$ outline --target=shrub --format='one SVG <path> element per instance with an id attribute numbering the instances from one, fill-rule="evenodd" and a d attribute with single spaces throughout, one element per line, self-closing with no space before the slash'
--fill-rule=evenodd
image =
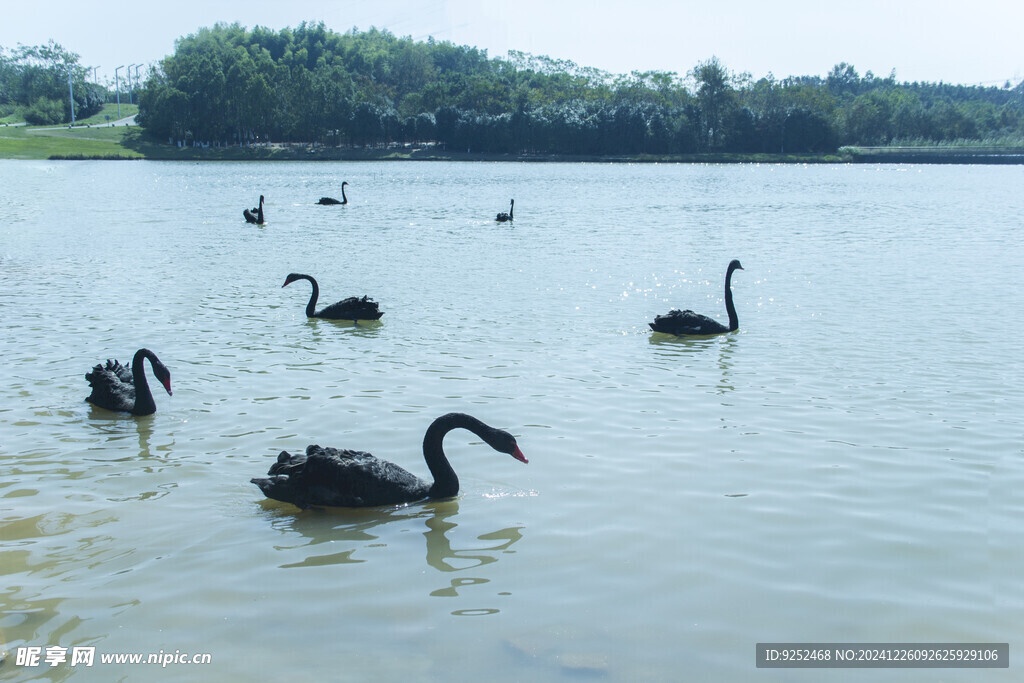
<path id="1" fill-rule="evenodd" d="M 41 97 L 34 102 L 24 113 L 25 121 L 31 125 L 51 125 L 63 123 L 65 118 L 65 107 L 63 103 L 59 101 L 43 97 Z"/>

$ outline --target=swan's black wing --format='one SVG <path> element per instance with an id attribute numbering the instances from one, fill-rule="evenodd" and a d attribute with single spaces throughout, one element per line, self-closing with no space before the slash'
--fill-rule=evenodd
<path id="1" fill-rule="evenodd" d="M 322 197 L 317 203 L 320 205 L 335 205 L 342 204 L 342 202 L 336 199 L 329 197 Z"/>
<path id="2" fill-rule="evenodd" d="M 251 211 L 248 209 L 243 209 L 243 215 L 247 223 L 255 224 L 259 222 L 256 214 L 258 212 L 258 208 Z"/>
<path id="3" fill-rule="evenodd" d="M 131 412 L 135 405 L 135 389 L 131 370 L 117 361 L 108 359 L 105 365 L 96 365 L 85 377 L 92 389 L 91 393 L 85 400 L 99 407 L 114 411 Z"/>
<path id="4" fill-rule="evenodd" d="M 412 502 L 426 498 L 429 490 L 429 485 L 399 466 L 364 452 L 321 447 L 311 444 L 304 454 L 292 455 L 283 451 L 270 469 L 267 478 L 255 478 L 251 480 L 270 498 L 294 504 L 300 507 L 321 506 L 359 507 L 398 504 Z"/>
<path id="5" fill-rule="evenodd" d="M 134 380 L 131 368 L 122 364 L 119 361 L 107 359 L 105 369 L 110 372 L 114 373 L 121 382 L 132 385 L 134 388 Z"/>
<path id="6" fill-rule="evenodd" d="M 706 316 L 698 314 L 691 310 L 682 311 L 675 309 L 666 314 L 657 316 L 653 322 L 648 324 L 653 331 L 679 335 L 710 335 L 729 331 L 728 327 Z"/>
<path id="7" fill-rule="evenodd" d="M 366 296 L 362 297 L 350 297 L 329 306 L 316 313 L 315 317 L 321 318 L 343 320 L 377 320 L 384 314 L 379 309 L 378 303 Z"/>

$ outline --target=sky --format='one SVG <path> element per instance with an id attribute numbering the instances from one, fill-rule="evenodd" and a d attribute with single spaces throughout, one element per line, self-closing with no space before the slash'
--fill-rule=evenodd
<path id="1" fill-rule="evenodd" d="M 335 32 L 374 27 L 419 41 L 429 38 L 486 49 L 489 57 L 505 57 L 510 49 L 565 60 L 617 74 L 651 70 L 672 71 L 682 75 L 714 55 L 733 73 L 748 73 L 757 79 L 772 73 L 776 78 L 805 75 L 825 76 L 839 62 L 851 63 L 861 75 L 887 76 L 894 71 L 898 81 L 921 81 L 1000 86 L 1024 80 L 1024 3 L 1017 0 L 856 0 L 848 3 L 823 0 L 614 0 L 173 0 L 169 2 L 105 2 L 0 0 L 0 48 L 45 44 L 51 39 L 81 56 L 81 65 L 96 67 L 99 80 L 112 79 L 117 65 L 142 64 L 139 74 L 174 52 L 175 40 L 220 22 L 279 29 L 320 21 Z"/>

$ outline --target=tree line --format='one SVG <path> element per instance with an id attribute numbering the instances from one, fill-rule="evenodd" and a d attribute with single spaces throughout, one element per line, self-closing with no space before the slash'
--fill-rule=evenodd
<path id="1" fill-rule="evenodd" d="M 0 47 L 0 116 L 6 116 L 19 110 L 26 122 L 35 125 L 47 125 L 71 122 L 72 116 L 69 94 L 69 76 L 74 96 L 75 114 L 77 118 L 86 118 L 100 112 L 107 97 L 106 87 L 85 80 L 91 70 L 79 64 L 79 56 L 51 40 L 46 46 L 22 46 L 12 49 Z"/>
<path id="2" fill-rule="evenodd" d="M 512 51 L 504 58 L 489 58 L 485 51 L 444 41 L 402 39 L 385 30 L 334 32 L 319 22 L 278 30 L 221 23 L 177 40 L 174 52 L 154 67 L 140 92 L 138 122 L 157 139 L 232 145 L 271 141 L 362 146 L 430 142 L 480 153 L 600 155 L 679 154 L 707 152 L 827 153 L 845 145 L 927 144 L 966 141 L 1019 145 L 1024 143 L 1024 83 L 994 87 L 898 82 L 895 76 L 860 75 L 852 64 L 839 63 L 825 76 L 762 77 L 732 72 L 714 56 L 684 72 L 651 71 L 617 75 L 562 60 Z M 82 111 L 87 112 L 89 94 L 106 90 L 86 83 L 77 56 L 52 43 L 48 46 L 0 53 L 0 106 L 11 100 L 53 109 L 53 102 L 67 102 L 67 74 L 70 70 Z"/>
<path id="3" fill-rule="evenodd" d="M 367 146 L 395 143 L 435 141 L 455 149 L 488 153 L 657 154 L 708 152 L 831 152 L 841 146 L 961 140 L 983 140 L 1018 143 L 1024 139 L 1024 84 L 989 87 L 897 82 L 894 73 L 882 79 L 869 72 L 862 77 L 851 64 L 837 64 L 826 77 L 753 78 L 732 72 L 713 56 L 684 74 L 656 71 L 616 75 L 563 60 L 511 51 L 507 58 L 488 58 L 485 50 L 430 40 L 418 42 L 380 30 L 333 32 L 318 22 L 280 31 L 219 24 L 181 39 L 146 82 L 140 98 L 139 122 L 155 135 L 175 140 L 238 143 L 261 140 Z"/>

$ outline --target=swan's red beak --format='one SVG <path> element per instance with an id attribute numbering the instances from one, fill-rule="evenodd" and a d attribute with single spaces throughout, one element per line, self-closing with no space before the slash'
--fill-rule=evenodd
<path id="1" fill-rule="evenodd" d="M 516 459 L 524 463 L 528 463 L 528 460 L 517 446 L 515 450 L 511 455 Z"/>

